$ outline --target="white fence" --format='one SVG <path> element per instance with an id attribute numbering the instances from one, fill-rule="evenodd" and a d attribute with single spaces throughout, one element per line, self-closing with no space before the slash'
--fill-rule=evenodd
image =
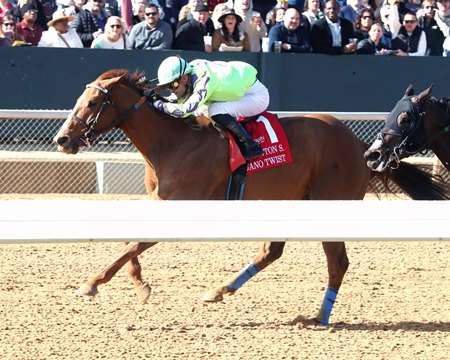
<path id="1" fill-rule="evenodd" d="M 0 244 L 24 243 L 103 242 L 140 241 L 266 241 L 357 241 L 450 240 L 450 201 L 146 201 L 79 201 L 75 200 L 57 201 L 0 201 Z"/>
<path id="2" fill-rule="evenodd" d="M 68 115 L 69 110 L 0 110 L 0 171 L 3 181 L 0 182 L 0 194 L 46 194 L 50 193 L 65 194 L 112 194 L 145 195 L 143 159 L 135 148 L 121 131 L 116 129 L 103 136 L 90 147 L 75 155 L 66 155 L 57 152 L 52 139 Z M 326 112 L 343 121 L 358 137 L 367 142 L 372 142 L 382 125 L 386 113 L 358 113 Z M 280 117 L 307 114 L 304 112 L 276 112 Z"/>

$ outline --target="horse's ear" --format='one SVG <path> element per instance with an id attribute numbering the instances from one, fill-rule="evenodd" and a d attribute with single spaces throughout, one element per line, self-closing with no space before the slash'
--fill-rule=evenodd
<path id="1" fill-rule="evenodd" d="M 124 75 L 121 75 L 117 81 L 117 83 L 120 83 L 124 81 L 126 77 L 127 74 L 122 74 Z"/>
<path id="2" fill-rule="evenodd" d="M 418 95 L 411 98 L 411 102 L 416 105 L 421 105 L 426 98 L 430 95 L 433 85 L 431 85 L 431 86 L 423 91 Z"/>
<path id="3" fill-rule="evenodd" d="M 414 94 L 414 89 L 412 84 L 409 84 L 409 85 L 406 90 L 403 97 L 405 98 L 406 97 L 410 96 Z"/>

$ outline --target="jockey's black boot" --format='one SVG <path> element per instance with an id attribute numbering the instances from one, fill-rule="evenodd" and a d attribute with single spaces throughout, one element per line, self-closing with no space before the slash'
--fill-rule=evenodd
<path id="1" fill-rule="evenodd" d="M 257 142 L 252 139 L 240 123 L 233 117 L 227 114 L 219 114 L 212 116 L 213 120 L 220 125 L 231 132 L 237 139 L 240 143 L 240 148 L 244 157 L 247 161 L 259 157 L 263 155 L 263 151 Z"/>

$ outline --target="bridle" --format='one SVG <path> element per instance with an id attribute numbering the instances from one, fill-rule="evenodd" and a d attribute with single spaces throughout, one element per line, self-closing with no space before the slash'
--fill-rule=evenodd
<path id="1" fill-rule="evenodd" d="M 84 120 L 72 113 L 69 115 L 69 119 L 73 119 L 84 127 L 85 131 L 84 135 L 79 138 L 88 148 L 94 140 L 100 135 L 118 126 L 135 111 L 141 107 L 146 102 L 147 98 L 146 96 L 142 96 L 139 101 L 132 106 L 129 110 L 125 110 L 114 101 L 112 97 L 112 88 L 108 89 L 99 85 L 93 83 L 86 85 L 86 88 L 95 88 L 105 94 L 104 98 L 102 99 L 102 103 L 97 113 L 87 120 Z M 100 129 L 95 128 L 99 121 L 101 115 L 108 105 L 113 106 L 121 112 L 120 116 L 116 118 L 113 122 L 104 128 Z"/>
<path id="2" fill-rule="evenodd" d="M 387 144 L 385 137 L 386 135 L 398 137 L 403 140 L 393 148 L 389 156 L 388 166 L 392 169 L 398 168 L 402 157 L 407 157 L 418 153 L 425 154 L 428 152 L 429 144 L 433 142 L 441 133 L 449 131 L 449 117 L 447 117 L 444 128 L 435 134 L 431 139 L 427 139 L 425 133 L 424 124 L 425 112 L 422 108 L 411 101 L 411 97 L 406 97 L 399 101 L 395 107 L 388 116 L 386 123 L 390 127 L 386 126 L 377 135 L 376 139 L 380 141 L 384 148 Z M 397 122 L 397 118 L 402 113 L 406 113 L 410 118 L 412 125 L 407 129 L 402 129 Z"/>

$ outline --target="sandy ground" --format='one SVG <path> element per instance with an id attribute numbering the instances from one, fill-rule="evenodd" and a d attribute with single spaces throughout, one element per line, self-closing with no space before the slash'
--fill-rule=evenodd
<path id="1" fill-rule="evenodd" d="M 114 243 L 11 245 L 0 245 L 0 359 L 242 359 L 450 359 L 450 242 L 397 242 L 383 243 L 347 242 L 350 266 L 333 311 L 330 326 L 324 327 L 292 321 L 299 317 L 313 317 L 320 306 L 327 283 L 326 260 L 319 242 L 287 243 L 283 258 L 249 282 L 233 296 L 229 296 L 220 304 L 203 304 L 200 299 L 205 292 L 247 264 L 259 250 L 260 243 L 161 243 L 141 255 L 144 276 L 152 285 L 152 295 L 147 305 L 139 304 L 126 270 L 122 269 L 111 282 L 100 287 L 96 298 L 75 298 L 74 292 L 80 284 L 115 259 L 122 245 Z"/>

